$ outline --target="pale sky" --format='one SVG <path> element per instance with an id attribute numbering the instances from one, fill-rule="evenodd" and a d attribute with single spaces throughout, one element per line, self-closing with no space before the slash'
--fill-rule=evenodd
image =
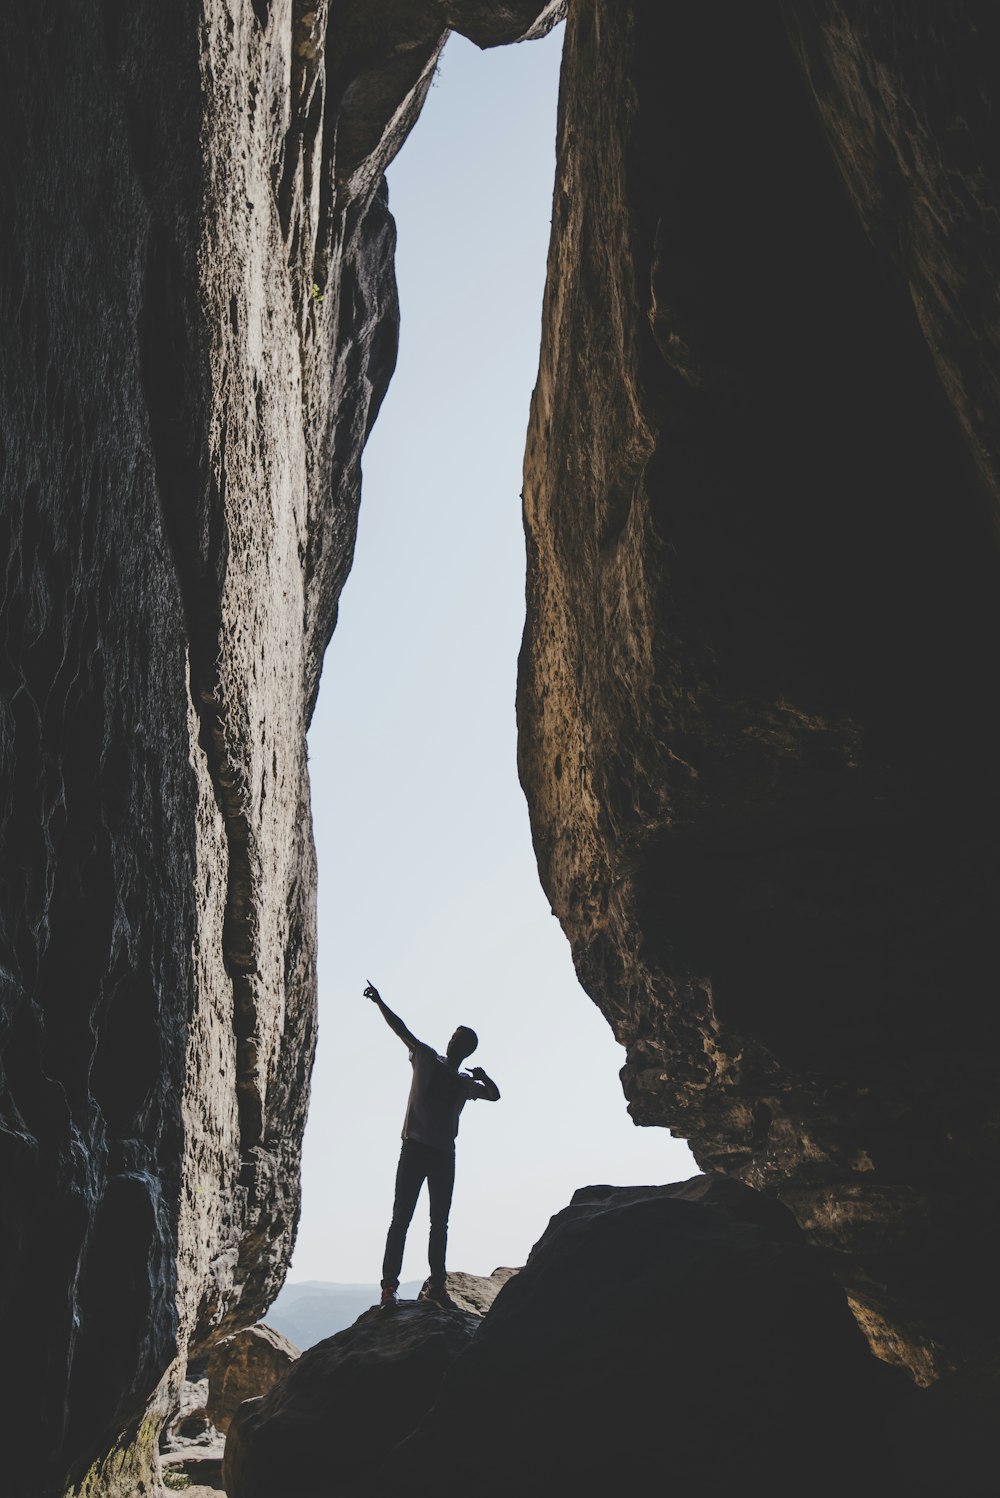
<path id="1" fill-rule="evenodd" d="M 366 451 L 358 546 L 325 667 L 309 743 L 319 880 L 319 1042 L 305 1143 L 302 1222 L 289 1280 L 378 1282 L 410 1072 L 406 1051 L 361 993 L 369 977 L 417 1036 L 442 1050 L 457 1023 L 471 1024 L 481 1039 L 475 1057 L 502 1089 L 499 1104 L 469 1103 L 461 1117 L 448 1267 L 478 1273 L 522 1262 L 552 1216 L 581 1185 L 655 1183 L 687 1178 L 697 1170 L 685 1144 L 659 1129 L 636 1129 L 627 1114 L 618 1075 L 625 1053 L 575 978 L 567 943 L 539 885 L 516 767 L 515 680 L 524 609 L 524 547 L 519 494 L 529 401 L 537 370 L 540 318 L 551 204 L 561 27 L 544 41 L 485 52 L 454 36 L 416 129 L 389 172 L 390 204 L 398 226 L 397 270 L 402 312 L 400 362 Z M 423 1192 L 408 1240 L 402 1279 L 426 1275 L 427 1206 Z"/>

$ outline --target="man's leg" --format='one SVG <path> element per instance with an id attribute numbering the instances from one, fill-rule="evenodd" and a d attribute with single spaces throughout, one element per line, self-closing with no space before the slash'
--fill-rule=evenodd
<path id="1" fill-rule="evenodd" d="M 427 1176 L 430 1204 L 429 1266 L 431 1283 L 437 1287 L 444 1287 L 446 1275 L 445 1267 L 448 1221 L 453 1192 L 455 1168 L 455 1151 L 433 1150 L 434 1160 L 427 1166 Z"/>
<path id="2" fill-rule="evenodd" d="M 422 1185 L 427 1173 L 423 1152 L 413 1141 L 403 1140 L 397 1171 L 392 1221 L 387 1236 L 381 1283 L 383 1289 L 389 1288 L 395 1290 L 398 1286 L 406 1235 Z"/>

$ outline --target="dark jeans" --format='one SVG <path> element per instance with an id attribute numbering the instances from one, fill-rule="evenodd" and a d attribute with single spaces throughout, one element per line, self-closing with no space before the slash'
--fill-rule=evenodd
<path id="1" fill-rule="evenodd" d="M 455 1150 L 439 1150 L 417 1140 L 403 1139 L 397 1172 L 392 1220 L 387 1236 L 381 1286 L 397 1288 L 406 1237 L 423 1181 L 427 1180 L 430 1204 L 429 1266 L 431 1279 L 436 1282 L 444 1282 L 448 1219 L 453 1191 L 455 1164 Z"/>

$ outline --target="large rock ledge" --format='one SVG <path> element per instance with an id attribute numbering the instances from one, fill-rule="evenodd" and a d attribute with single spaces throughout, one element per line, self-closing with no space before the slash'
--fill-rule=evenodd
<path id="1" fill-rule="evenodd" d="M 489 45 L 539 33 L 558 17 L 557 3 L 402 0 L 389 7 L 290 0 L 83 1 L 70 7 L 5 8 L 0 28 L 0 314 L 5 332 L 0 351 L 0 554 L 6 597 L 0 634 L 3 891 L 0 925 L 3 1060 L 0 1081 L 1 1344 L 19 1376 L 5 1410 L 17 1438 L 4 1455 L 4 1489 L 15 1498 L 60 1493 L 68 1480 L 108 1494 L 146 1491 L 157 1427 L 186 1356 L 261 1314 L 281 1283 L 297 1225 L 299 1156 L 314 1038 L 314 869 L 304 737 L 355 536 L 362 447 L 394 365 L 397 321 L 392 235 L 381 173 L 416 118 L 450 25 Z"/>
<path id="2" fill-rule="evenodd" d="M 623 1079 L 633 1118 L 688 1137 L 700 1163 L 777 1193 L 841 1274 L 874 1347 L 927 1381 L 1000 1335 L 996 988 L 1000 729 L 1000 561 L 996 541 L 998 286 L 997 17 L 972 4 L 660 5 L 654 0 L 576 0 L 566 30 L 555 202 L 539 374 L 524 465 L 529 605 L 518 688 L 519 760 L 543 885 L 570 940 L 580 978 L 628 1049 Z"/>
<path id="3" fill-rule="evenodd" d="M 703 1178 L 669 1187 L 583 1189 L 550 1223 L 524 1268 L 504 1285 L 483 1321 L 417 1304 L 367 1312 L 351 1328 L 309 1350 L 265 1397 L 242 1404 L 229 1430 L 224 1471 L 229 1498 L 381 1498 L 398 1493 L 454 1498 L 473 1490 L 490 1498 L 551 1498 L 552 1494 L 674 1491 L 708 1497 L 741 1490 L 829 1498 L 844 1493 L 932 1492 L 906 1453 L 913 1428 L 923 1424 L 923 1447 L 970 1481 L 964 1492 L 985 1492 L 956 1461 L 952 1426 L 907 1378 L 872 1356 L 840 1289 L 783 1207 L 733 1181 Z"/>
<path id="4" fill-rule="evenodd" d="M 354 1325 L 307 1350 L 280 1383 L 262 1397 L 241 1404 L 229 1429 L 222 1472 L 228 1498 L 270 1498 L 279 1493 L 291 1498 L 344 1492 L 387 1451 L 409 1436 L 437 1398 L 445 1373 L 474 1337 L 480 1320 L 473 1312 L 441 1310 L 424 1303 L 408 1302 L 386 1313 L 377 1307 L 364 1313 Z"/>

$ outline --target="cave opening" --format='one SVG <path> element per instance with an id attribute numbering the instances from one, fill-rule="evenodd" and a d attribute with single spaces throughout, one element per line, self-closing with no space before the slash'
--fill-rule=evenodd
<path id="1" fill-rule="evenodd" d="M 369 977 L 418 1036 L 440 1049 L 459 1021 L 478 1029 L 481 1062 L 502 1086 L 501 1109 L 465 1109 L 449 1247 L 449 1267 L 487 1275 L 498 1264 L 521 1264 L 546 1223 L 578 1187 L 598 1181 L 633 1184 L 683 1179 L 697 1170 L 685 1143 L 630 1123 L 616 1074 L 625 1056 L 575 978 L 568 944 L 541 891 L 516 767 L 515 676 L 524 612 L 524 545 L 519 496 L 528 405 L 536 374 L 553 179 L 561 25 L 544 40 L 483 52 L 457 34 L 451 37 L 419 122 L 388 174 L 391 210 L 396 220 L 401 332 L 398 366 L 365 453 L 363 501 L 353 570 L 346 587 L 308 742 L 319 875 L 319 1043 L 304 1150 L 302 1220 L 289 1280 L 374 1283 L 378 1278 L 409 1073 L 406 1053 L 361 994 Z M 423 1279 L 427 1208 L 422 1200 L 409 1235 L 403 1281 Z"/>

